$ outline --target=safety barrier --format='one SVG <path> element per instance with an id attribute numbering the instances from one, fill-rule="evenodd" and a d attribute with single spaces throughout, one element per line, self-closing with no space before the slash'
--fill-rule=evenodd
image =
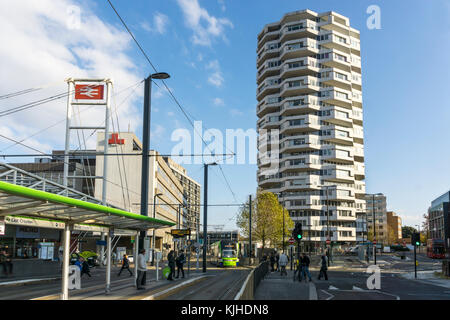
<path id="1" fill-rule="evenodd" d="M 260 262 L 259 266 L 252 270 L 246 279 L 240 291 L 236 296 L 234 300 L 254 300 L 254 294 L 261 280 L 265 277 L 269 270 L 269 261 Z"/>

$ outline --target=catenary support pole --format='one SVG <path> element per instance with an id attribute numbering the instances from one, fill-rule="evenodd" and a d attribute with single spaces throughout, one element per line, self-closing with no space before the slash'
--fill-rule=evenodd
<path id="1" fill-rule="evenodd" d="M 139 245 L 139 233 L 138 231 L 135 237 L 134 250 L 133 264 L 134 262 L 134 270 L 135 286 L 137 282 L 138 270 L 138 263 Z"/>
<path id="2" fill-rule="evenodd" d="M 106 283 L 105 292 L 108 293 L 110 292 L 111 274 L 111 238 L 112 230 L 109 230 L 109 231 L 106 236 L 106 240 L 107 244 L 106 249 L 107 250 L 106 257 L 106 267 L 107 265 L 106 272 Z"/>
<path id="3" fill-rule="evenodd" d="M 204 164 L 204 202 L 203 213 L 204 213 L 203 226 L 203 272 L 206 272 L 206 260 L 207 240 L 207 218 L 208 200 L 208 196 L 207 198 L 208 192 L 208 164 Z"/>
<path id="4" fill-rule="evenodd" d="M 252 257 L 253 259 L 252 250 L 253 252 L 252 243 L 252 197 L 253 196 L 249 195 L 249 261 L 251 266 L 253 264 Z"/>
<path id="5" fill-rule="evenodd" d="M 67 300 L 69 299 L 68 292 L 68 284 L 69 270 L 70 248 L 70 228 L 69 224 L 66 224 L 63 233 L 63 255 L 62 276 L 62 287 L 61 300 Z"/>

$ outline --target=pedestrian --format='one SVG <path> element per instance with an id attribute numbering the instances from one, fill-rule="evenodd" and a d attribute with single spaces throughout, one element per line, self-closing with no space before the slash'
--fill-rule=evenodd
<path id="1" fill-rule="evenodd" d="M 279 263 L 281 271 L 280 272 L 282 277 L 283 275 L 283 274 L 287 276 L 286 267 L 289 261 L 289 259 L 286 254 L 282 253 L 279 258 Z"/>
<path id="2" fill-rule="evenodd" d="M 81 278 L 83 274 L 87 274 L 90 278 L 91 277 L 89 265 L 86 260 L 82 257 L 80 257 L 81 263 L 81 273 L 80 278 Z"/>
<path id="3" fill-rule="evenodd" d="M 174 275 L 175 277 L 175 255 L 174 250 L 171 250 L 168 255 L 168 265 L 170 269 L 170 273 L 168 277 L 168 280 L 174 281 L 173 280 Z"/>
<path id="4" fill-rule="evenodd" d="M 130 274 L 130 276 L 133 276 L 133 274 L 129 267 L 129 260 L 126 254 L 124 254 L 123 257 L 122 262 L 122 266 L 118 274 L 119 277 L 121 273 L 125 268 Z"/>
<path id="5" fill-rule="evenodd" d="M 184 274 L 183 265 L 186 261 L 185 260 L 185 256 L 183 250 L 181 250 L 180 253 L 176 259 L 177 273 L 176 279 L 177 278 L 179 278 L 180 273 L 180 269 L 182 273 L 182 278 L 184 278 Z"/>
<path id="6" fill-rule="evenodd" d="M 4 250 L 4 255 L 5 259 L 4 266 L 4 270 L 7 270 L 6 273 L 7 276 L 12 276 L 13 270 L 13 266 L 11 257 L 9 253 L 8 247 L 6 246 Z"/>
<path id="7" fill-rule="evenodd" d="M 327 269 L 328 261 L 326 255 L 322 255 L 321 258 L 321 267 L 320 272 L 318 278 L 318 280 L 321 280 L 322 276 L 324 276 L 325 280 L 328 280 Z"/>
<path id="8" fill-rule="evenodd" d="M 7 276 L 7 272 L 6 259 L 5 251 L 2 247 L 0 250 L 0 263 L 3 269 L 3 273 Z"/>
<path id="9" fill-rule="evenodd" d="M 278 272 L 280 268 L 279 267 L 279 260 L 280 256 L 278 252 L 276 252 L 275 260 L 276 266 L 275 270 Z"/>
<path id="10" fill-rule="evenodd" d="M 310 283 L 312 280 L 311 275 L 309 271 L 310 259 L 305 253 L 303 253 L 302 262 L 302 275 L 305 279 L 306 282 L 306 276 L 308 276 Z"/>
<path id="11" fill-rule="evenodd" d="M 296 263 L 297 267 L 296 273 L 297 271 L 298 281 L 300 282 L 302 281 L 303 267 L 302 257 L 299 253 L 299 256 Z"/>
<path id="12" fill-rule="evenodd" d="M 141 249 L 137 259 L 138 267 L 138 275 L 136 281 L 136 286 L 138 290 L 142 290 L 145 289 L 146 279 L 146 275 L 147 265 L 145 259 L 145 249 Z"/>
<path id="13" fill-rule="evenodd" d="M 272 272 L 274 272 L 274 267 L 276 259 L 273 252 L 270 255 L 271 273 Z"/>

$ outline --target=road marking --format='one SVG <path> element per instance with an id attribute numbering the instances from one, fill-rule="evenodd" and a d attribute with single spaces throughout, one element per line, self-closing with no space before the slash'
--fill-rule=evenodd
<path id="1" fill-rule="evenodd" d="M 352 290 L 355 291 L 364 291 L 364 290 L 358 287 L 354 286 L 353 286 Z"/>
<path id="2" fill-rule="evenodd" d="M 162 296 L 166 295 L 166 294 L 176 290 L 193 283 L 199 281 L 208 277 L 209 276 L 203 276 L 195 278 L 194 278 L 187 281 L 181 283 L 175 286 L 162 291 L 151 295 L 141 299 L 139 300 L 155 300 Z"/>
<path id="3" fill-rule="evenodd" d="M 315 284 L 313 282 L 309 282 L 309 300 L 318 300 L 317 292 Z"/>
<path id="4" fill-rule="evenodd" d="M 339 289 L 335 287 L 330 285 L 328 289 L 329 290 L 339 290 Z"/>
<path id="5" fill-rule="evenodd" d="M 323 292 L 329 295 L 329 297 L 325 300 L 330 300 L 335 297 L 335 296 L 331 294 L 324 290 L 320 290 Z"/>

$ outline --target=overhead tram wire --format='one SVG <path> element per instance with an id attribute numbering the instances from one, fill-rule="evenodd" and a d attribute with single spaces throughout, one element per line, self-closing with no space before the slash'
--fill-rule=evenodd
<path id="1" fill-rule="evenodd" d="M 78 91 L 75 88 L 74 90 L 67 92 L 62 93 L 32 102 L 16 107 L 11 108 L 6 110 L 0 111 L 0 117 L 6 116 L 12 114 L 32 108 L 36 107 L 40 105 L 60 99 L 64 98 Z M 88 85 L 88 87 L 97 85 L 95 84 L 91 85 Z"/>
<path id="2" fill-rule="evenodd" d="M 148 56 L 145 52 L 142 47 L 132 33 L 125 22 L 117 11 L 113 5 L 110 0 L 107 0 L 109 4 L 116 14 L 140 50 L 148 62 L 155 72 L 158 72 L 156 68 L 151 61 Z M 189 117 L 184 109 L 174 95 L 163 79 L 162 78 L 162 82 L 172 98 L 179 108 L 183 114 L 193 127 L 195 132 L 199 135 L 205 145 L 209 150 L 212 153 L 208 145 L 201 135 L 195 130 L 195 127 L 192 121 Z M 236 203 L 238 202 L 236 197 L 234 193 L 231 188 L 230 184 L 223 171 L 221 167 L 220 163 L 218 163 L 219 167 L 228 187 L 232 194 Z"/>
<path id="3" fill-rule="evenodd" d="M 50 87 L 60 84 L 61 84 L 60 80 L 59 82 L 55 82 L 43 85 L 36 87 L 26 89 L 11 93 L 8 94 L 0 95 L 0 100 L 11 98 L 29 93 L 30 93 L 44 89 Z"/>
<path id="4" fill-rule="evenodd" d="M 134 93 L 138 86 L 144 82 L 144 80 L 142 80 L 137 83 L 133 84 L 133 85 L 119 91 L 116 95 L 119 95 L 129 89 L 136 86 L 130 94 L 130 95 L 125 98 L 117 107 L 117 108 L 120 106 Z M 65 118 L 61 120 L 25 138 L 19 141 L 23 142 L 57 125 L 66 121 L 66 118 Z M 3 152 L 12 147 L 20 143 L 16 143 L 12 144 L 0 151 L 1 152 Z M 85 109 L 81 111 L 78 113 L 82 113 L 90 109 Z M 94 130 L 94 134 L 96 130 L 100 129 L 100 127 Z M 87 138 L 89 139 L 93 134 L 93 133 Z M 104 120 L 103 123 L 104 125 Z"/>

